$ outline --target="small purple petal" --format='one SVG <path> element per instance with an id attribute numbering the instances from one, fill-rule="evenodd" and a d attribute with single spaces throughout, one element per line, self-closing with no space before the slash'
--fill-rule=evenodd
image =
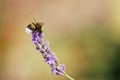
<path id="1" fill-rule="evenodd" d="M 54 69 L 52 69 L 52 73 L 53 75 L 57 73 L 58 72 Z"/>
<path id="2" fill-rule="evenodd" d="M 48 58 L 48 53 L 44 52 L 42 54 L 43 56 Z"/>
<path id="3" fill-rule="evenodd" d="M 60 72 L 53 68 L 52 71 L 53 76 L 55 74 L 59 75 L 64 76 L 64 73 Z"/>
<path id="4" fill-rule="evenodd" d="M 39 44 L 43 45 L 44 44 L 44 40 L 41 38 L 39 38 L 38 41 Z"/>
<path id="5" fill-rule="evenodd" d="M 49 47 L 47 47 L 46 50 L 46 52 L 50 54 L 51 52 L 51 51 Z"/>
<path id="6" fill-rule="evenodd" d="M 46 50 L 49 46 L 49 42 L 45 42 L 44 45 L 44 49 Z"/>
<path id="7" fill-rule="evenodd" d="M 46 62 L 50 65 L 53 64 L 54 66 L 54 60 L 51 59 Z"/>
<path id="8" fill-rule="evenodd" d="M 60 72 L 55 73 L 58 75 L 64 76 L 64 73 Z"/>
<path id="9" fill-rule="evenodd" d="M 64 64 L 60 64 L 59 67 L 59 68 L 61 71 L 65 71 L 65 65 Z"/>
<path id="10" fill-rule="evenodd" d="M 58 60 L 57 57 L 53 54 L 55 53 L 51 54 L 52 58 L 53 60 L 54 58 L 55 63 L 58 64 Z"/>
<path id="11" fill-rule="evenodd" d="M 44 35 L 45 34 L 38 34 L 38 35 L 41 39 Z"/>

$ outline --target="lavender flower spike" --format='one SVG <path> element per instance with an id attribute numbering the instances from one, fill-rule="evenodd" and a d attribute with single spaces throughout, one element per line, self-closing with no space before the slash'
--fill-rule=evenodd
<path id="1" fill-rule="evenodd" d="M 42 54 L 45 61 L 45 63 L 46 61 L 51 68 L 52 72 L 52 74 L 62 75 L 63 77 L 65 70 L 65 65 L 63 64 L 58 64 L 58 60 L 54 53 L 54 52 L 51 51 L 49 45 L 49 43 L 44 41 L 43 36 L 43 34 L 39 34 L 38 32 L 34 32 L 33 34 L 32 32 L 32 40 L 35 45 L 36 45 L 36 49 Z"/>
<path id="2" fill-rule="evenodd" d="M 34 24 L 36 23 L 31 23 L 33 24 L 28 25 L 26 29 L 27 31 L 28 29 L 27 33 L 29 30 L 31 34 L 32 32 L 32 40 L 35 45 L 37 50 L 41 53 L 46 63 L 50 66 L 52 73 L 53 74 L 64 76 L 68 77 L 70 80 L 75 80 L 69 76 L 65 73 L 65 65 L 64 64 L 60 64 L 59 65 L 58 60 L 54 52 L 52 51 L 51 50 L 49 46 L 49 42 L 44 41 L 43 37 L 44 35 L 43 33 L 42 35 L 41 25 L 38 23 Z"/>

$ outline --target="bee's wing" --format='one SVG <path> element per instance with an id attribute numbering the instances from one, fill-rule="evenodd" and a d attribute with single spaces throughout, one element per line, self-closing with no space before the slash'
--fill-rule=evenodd
<path id="1" fill-rule="evenodd" d="M 45 24 L 42 22 L 39 23 L 41 27 L 42 26 Z"/>

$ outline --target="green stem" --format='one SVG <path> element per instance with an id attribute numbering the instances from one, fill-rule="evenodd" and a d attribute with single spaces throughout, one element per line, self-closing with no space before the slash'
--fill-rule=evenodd
<path id="1" fill-rule="evenodd" d="M 75 80 L 74 79 L 65 73 L 64 72 L 64 76 L 65 76 L 71 80 Z"/>

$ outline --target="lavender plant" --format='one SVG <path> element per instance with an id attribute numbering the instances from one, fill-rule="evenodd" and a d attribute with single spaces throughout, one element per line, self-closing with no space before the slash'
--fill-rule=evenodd
<path id="1" fill-rule="evenodd" d="M 70 76 L 65 73 L 65 69 L 66 71 L 65 66 L 64 64 L 60 64 L 58 63 L 58 59 L 53 51 L 50 49 L 49 42 L 45 41 L 43 38 L 44 34 L 42 34 L 42 29 L 41 31 L 42 25 L 39 23 L 31 23 L 33 24 L 29 24 L 26 29 L 26 31 L 32 34 L 32 41 L 35 45 L 36 46 L 36 50 L 38 50 L 42 55 L 46 63 L 50 66 L 52 73 L 53 74 L 60 75 L 61 76 L 65 76 L 71 80 L 75 80 L 74 79 L 70 77 Z"/>

